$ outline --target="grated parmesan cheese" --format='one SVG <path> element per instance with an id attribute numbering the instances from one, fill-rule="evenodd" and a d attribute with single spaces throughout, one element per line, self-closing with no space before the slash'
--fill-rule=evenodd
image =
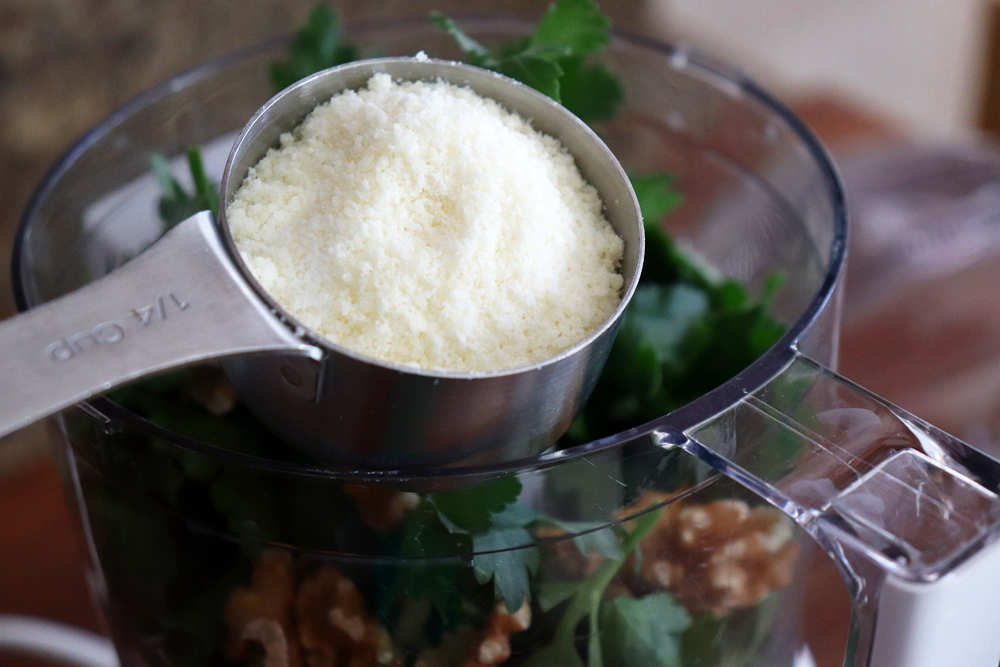
<path id="1" fill-rule="evenodd" d="M 526 120 L 468 89 L 441 82 L 393 82 L 387 74 L 375 74 L 365 89 L 343 92 L 317 108 L 252 169 L 226 211 L 232 235 L 249 270 L 274 299 L 307 327 L 345 348 L 390 363 L 434 371 L 485 372 L 506 370 L 542 361 L 579 342 L 611 316 L 620 302 L 622 242 L 604 217 L 598 192 L 581 177 L 570 155 L 557 140 L 534 131 Z"/>

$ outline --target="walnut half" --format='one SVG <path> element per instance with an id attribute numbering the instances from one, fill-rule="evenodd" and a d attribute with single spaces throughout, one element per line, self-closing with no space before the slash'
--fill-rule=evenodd
<path id="1" fill-rule="evenodd" d="M 510 635 L 529 629 L 532 617 L 529 601 L 525 599 L 521 607 L 513 613 L 508 612 L 505 602 L 501 600 L 493 610 L 477 640 L 473 642 L 462 667 L 491 667 L 505 662 L 511 656 Z"/>
<path id="2" fill-rule="evenodd" d="M 668 505 L 654 527 L 640 544 L 642 555 L 641 567 L 630 583 L 635 589 L 671 591 L 678 601 L 694 613 L 708 611 L 720 618 L 733 610 L 755 606 L 772 591 L 789 585 L 800 546 L 793 539 L 792 522 L 778 510 L 768 506 L 751 507 L 743 500 L 727 499 L 703 504 L 676 502 Z M 646 492 L 632 508 L 646 507 L 660 501 L 656 492 Z M 622 571 L 633 572 L 635 567 L 627 565 Z"/>
<path id="3" fill-rule="evenodd" d="M 230 630 L 225 646 L 227 655 L 231 660 L 240 661 L 248 659 L 252 653 L 250 644 L 257 644 L 264 648 L 264 667 L 300 667 L 302 663 L 301 656 L 295 636 L 291 608 L 296 589 L 289 555 L 281 552 L 265 552 L 257 561 L 252 574 L 250 587 L 238 587 L 231 593 L 224 610 L 224 618 Z"/>

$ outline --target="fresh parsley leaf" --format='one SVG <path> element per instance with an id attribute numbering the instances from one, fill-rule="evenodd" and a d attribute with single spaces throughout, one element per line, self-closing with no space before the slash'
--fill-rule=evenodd
<path id="1" fill-rule="evenodd" d="M 574 642 L 558 641 L 549 644 L 532 652 L 529 658 L 523 663 L 524 667 L 585 667 Z"/>
<path id="2" fill-rule="evenodd" d="M 681 667 L 680 635 L 691 625 L 691 618 L 685 609 L 674 601 L 671 593 L 661 592 L 635 599 L 623 596 L 603 603 L 600 612 L 600 621 L 604 659 L 608 664 L 641 667 Z"/>
<path id="3" fill-rule="evenodd" d="M 663 284 L 653 283 L 639 286 L 627 311 L 592 400 L 584 411 L 590 428 L 604 432 L 628 424 L 632 426 L 660 415 L 676 406 L 674 381 L 687 372 L 689 341 L 694 331 L 700 332 L 710 309 L 709 298 L 704 292 L 684 283 Z"/>
<path id="4" fill-rule="evenodd" d="M 580 584 L 576 581 L 553 581 L 540 584 L 537 598 L 540 609 L 544 612 L 548 612 L 563 602 L 572 598 L 578 591 Z"/>
<path id="5" fill-rule="evenodd" d="M 622 324 L 626 336 L 635 338 L 649 344 L 655 351 L 658 363 L 676 367 L 684 363 L 681 347 L 685 341 L 693 324 L 708 312 L 710 304 L 708 297 L 703 291 L 684 283 L 676 283 L 669 286 L 658 284 L 644 285 L 637 289 Z"/>
<path id="6" fill-rule="evenodd" d="M 516 54 L 501 60 L 498 64 L 497 71 L 507 76 L 523 83 L 533 88 L 557 101 L 560 101 L 560 78 L 563 72 L 558 63 L 543 57 L 529 54 Z"/>
<path id="7" fill-rule="evenodd" d="M 274 88 L 279 91 L 316 72 L 357 59 L 358 55 L 355 47 L 341 42 L 340 22 L 335 9 L 327 4 L 319 3 L 313 7 L 304 26 L 297 34 L 288 50 L 287 60 L 271 63 L 270 75 Z"/>
<path id="8" fill-rule="evenodd" d="M 441 520 L 451 532 L 477 533 L 490 529 L 493 516 L 502 512 L 505 508 L 516 500 L 521 491 L 521 484 L 517 477 L 510 475 L 480 486 L 467 489 L 431 494 L 427 496 L 427 500 L 437 511 Z"/>
<path id="9" fill-rule="evenodd" d="M 681 203 L 682 197 L 671 174 L 660 172 L 630 176 L 640 206 L 646 233 L 646 250 L 642 277 L 624 318 L 606 365 L 591 398 L 566 435 L 567 443 L 580 443 L 628 429 L 672 411 L 719 386 L 751 364 L 782 336 L 786 328 L 770 316 L 768 309 L 782 282 L 779 273 L 766 278 L 760 300 L 751 299 L 744 286 L 734 279 L 715 277 L 700 263 L 681 250 L 661 225 L 662 219 Z"/>
<path id="10" fill-rule="evenodd" d="M 477 581 L 483 585 L 493 580 L 496 597 L 504 600 L 508 611 L 512 613 L 518 610 L 526 599 L 531 599 L 529 576 L 536 574 L 541 559 L 539 550 L 534 545 L 534 538 L 524 527 L 499 527 L 482 534 L 473 536 L 473 545 L 475 553 L 473 560 L 473 569 Z"/>
<path id="11" fill-rule="evenodd" d="M 218 186 L 210 181 L 205 172 L 202 157 L 199 148 L 188 146 L 186 152 L 189 170 L 194 186 L 194 192 L 189 193 L 174 176 L 169 162 L 162 154 L 153 154 L 150 158 L 151 167 L 161 191 L 161 197 L 158 206 L 158 212 L 168 229 L 194 214 L 204 210 L 212 212 L 213 216 L 218 217 L 219 199 Z"/>
<path id="12" fill-rule="evenodd" d="M 646 250 L 642 276 L 643 282 L 672 283 L 680 280 L 710 291 L 714 283 L 703 269 L 678 249 L 674 241 L 662 228 L 661 222 L 666 215 L 676 209 L 683 202 L 683 194 L 676 188 L 674 175 L 666 172 L 655 172 L 641 175 L 634 174 L 629 177 L 637 198 L 643 218 L 646 236 Z"/>
<path id="13" fill-rule="evenodd" d="M 443 554 L 454 554 L 467 553 L 472 546 L 468 535 L 449 531 L 440 523 L 438 510 L 426 500 L 405 515 L 399 540 L 398 555 L 404 557 L 403 565 L 388 569 L 393 582 L 383 601 L 387 603 L 403 595 L 416 599 L 427 598 L 447 629 L 457 626 L 463 617 L 460 583 L 461 570 L 465 570 L 467 566 L 436 560 Z"/>
<path id="14" fill-rule="evenodd" d="M 488 584 L 492 581 L 496 597 L 504 600 L 509 611 L 515 612 L 525 599 L 531 599 L 530 577 L 536 573 L 540 562 L 540 552 L 528 527 L 534 524 L 553 525 L 575 535 L 574 542 L 583 554 L 597 552 L 615 561 L 623 557 L 617 538 L 611 530 L 591 530 L 604 524 L 581 522 L 563 522 L 550 518 L 527 506 L 516 502 L 523 486 L 515 476 L 507 476 L 477 487 L 428 495 L 421 506 L 426 521 L 433 512 L 438 524 L 457 537 L 471 536 L 473 559 L 473 573 L 480 584 Z M 436 528 L 429 526 L 424 529 L 433 534 Z"/>
<path id="15" fill-rule="evenodd" d="M 591 553 L 596 553 L 608 559 L 619 560 L 623 558 L 621 546 L 618 537 L 612 529 L 606 527 L 594 530 L 595 524 L 584 522 L 564 522 L 554 521 L 555 525 L 574 535 L 573 540 L 576 547 L 585 556 Z"/>
<path id="16" fill-rule="evenodd" d="M 637 549 L 641 541 L 652 529 L 662 514 L 662 509 L 642 515 L 635 519 L 633 529 L 625 535 L 621 542 L 621 559 L 606 559 L 595 572 L 580 582 L 562 582 L 542 583 L 539 588 L 539 599 L 545 602 L 543 609 L 551 609 L 568 600 L 568 605 L 562 615 L 551 643 L 534 653 L 525 663 L 526 667 L 548 667 L 555 664 L 564 665 L 583 665 L 576 648 L 576 628 L 584 619 L 588 619 L 588 667 L 602 667 L 603 654 L 601 646 L 600 609 L 604 593 L 628 555 Z"/>
<path id="17" fill-rule="evenodd" d="M 632 174 L 629 178 L 635 192 L 644 221 L 647 225 L 658 225 L 664 216 L 674 210 L 682 201 L 683 195 L 675 186 L 675 179 L 672 174 L 665 172 L 654 172 L 640 175 Z"/>
<path id="18" fill-rule="evenodd" d="M 497 598 L 504 599 L 509 611 L 515 612 L 523 600 L 531 598 L 529 575 L 535 575 L 540 562 L 540 552 L 531 533 L 525 527 L 533 524 L 546 524 L 558 527 L 574 535 L 573 542 L 584 556 L 595 551 L 608 559 L 619 560 L 623 558 L 619 541 L 613 530 L 599 527 L 604 524 L 585 522 L 566 522 L 552 519 L 524 505 L 513 503 L 494 517 L 489 532 L 473 536 L 473 567 L 477 581 L 483 584 L 493 580 Z"/>
<path id="19" fill-rule="evenodd" d="M 495 69 L 497 65 L 497 59 L 490 50 L 469 36 L 458 26 L 457 22 L 437 11 L 431 11 L 428 16 L 431 22 L 443 29 L 446 33 L 454 39 L 456 43 L 466 56 L 470 64 L 489 69 Z"/>
<path id="20" fill-rule="evenodd" d="M 454 39 L 470 64 L 494 70 L 528 85 L 564 104 L 572 112 L 587 122 L 614 118 L 624 97 L 624 89 L 617 77 L 603 65 L 586 63 L 583 57 L 602 50 L 610 40 L 609 21 L 592 0 L 559 0 L 550 6 L 533 35 L 526 39 L 503 46 L 499 51 L 491 50 L 462 31 L 455 21 L 437 12 L 431 12 L 430 19 Z"/>
<path id="21" fill-rule="evenodd" d="M 752 608 L 735 610 L 720 618 L 708 611 L 693 616 L 691 627 L 684 633 L 682 643 L 682 665 L 709 665 L 721 667 L 738 667 L 752 663 L 760 658 L 761 650 L 773 636 L 774 626 L 779 617 L 778 613 L 782 597 L 774 593 Z M 720 642 L 719 636 L 726 636 L 728 641 Z"/>
<path id="22" fill-rule="evenodd" d="M 610 42 L 609 32 L 610 22 L 607 16 L 601 13 L 596 3 L 591 0 L 556 0 L 547 10 L 540 21 L 535 33 L 530 40 L 531 45 L 547 44 L 564 46 L 575 54 L 583 54 L 599 52 Z"/>
<path id="23" fill-rule="evenodd" d="M 582 57 L 570 57 L 558 61 L 563 73 L 559 80 L 559 92 L 561 103 L 572 113 L 588 122 L 596 122 L 614 119 L 625 98 L 625 91 L 620 79 L 601 63 L 587 63 Z"/>
<path id="24" fill-rule="evenodd" d="M 496 598 L 504 600 L 509 611 L 515 612 L 530 595 L 529 576 L 536 572 L 540 562 L 540 554 L 526 526 L 539 520 L 540 515 L 530 508 L 515 502 L 523 488 L 516 476 L 507 476 L 477 487 L 428 495 L 423 504 L 435 510 L 438 521 L 451 533 L 462 536 L 471 535 L 473 558 L 473 573 L 480 584 L 493 582 Z"/>

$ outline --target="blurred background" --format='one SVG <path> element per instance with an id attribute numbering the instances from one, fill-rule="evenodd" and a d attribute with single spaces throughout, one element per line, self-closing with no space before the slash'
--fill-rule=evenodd
<path id="1" fill-rule="evenodd" d="M 974 444 L 996 453 L 1000 426 L 1000 155 L 990 138 L 1000 132 L 1000 5 L 986 0 L 748 0 L 606 0 L 602 4 L 616 28 L 690 45 L 743 69 L 802 116 L 829 146 L 844 176 L 854 222 L 840 369 L 849 377 Z M 304 21 L 313 0 L 0 0 L 0 262 L 6 267 L 19 217 L 47 169 L 91 127 L 137 94 L 202 61 L 291 32 Z M 44 426 L 35 426 L 0 441 L 0 572 L 15 573 L 0 582 L 0 611 L 36 614 L 91 628 L 100 627 L 87 599 L 72 530 L 47 453 Z M 390 16 L 422 15 L 432 8 L 456 15 L 484 13 L 538 17 L 548 0 L 343 0 L 334 3 L 345 22 Z M 15 313 L 7 270 L 0 271 L 0 317 Z M 65 595 L 39 597 L 35 592 L 40 577 Z"/>

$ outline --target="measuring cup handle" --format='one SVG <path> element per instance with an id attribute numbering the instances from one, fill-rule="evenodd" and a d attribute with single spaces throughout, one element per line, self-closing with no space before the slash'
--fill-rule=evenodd
<path id="1" fill-rule="evenodd" d="M 855 667 L 928 667 L 947 664 L 968 667 L 996 667 L 1000 658 L 1000 540 L 1000 462 L 874 395 L 813 360 L 795 353 L 783 369 L 761 387 L 747 387 L 745 397 L 723 412 L 681 434 L 662 433 L 662 446 L 681 446 L 784 511 L 814 537 L 838 564 L 853 599 L 854 615 L 846 664 Z"/>
<path id="2" fill-rule="evenodd" d="M 204 211 L 178 224 L 145 252 L 108 275 L 72 293 L 0 323 L 0 436 L 59 410 L 147 374 L 216 357 L 241 353 L 278 350 L 318 357 L 318 351 L 301 340 L 275 318 L 247 284 L 222 247 L 211 214 Z"/>

